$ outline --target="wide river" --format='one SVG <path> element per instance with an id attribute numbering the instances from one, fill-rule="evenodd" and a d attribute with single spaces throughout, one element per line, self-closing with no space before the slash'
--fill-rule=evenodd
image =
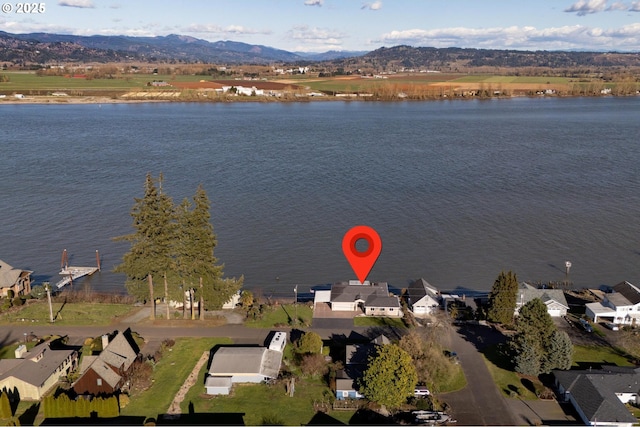
<path id="1" fill-rule="evenodd" d="M 67 248 L 71 265 L 95 265 L 95 250 L 100 250 L 103 271 L 87 281 L 98 291 L 123 292 L 124 277 L 111 272 L 129 246 L 111 238 L 132 232 L 130 212 L 136 197 L 142 197 L 145 173 L 165 174 L 164 190 L 177 202 L 192 196 L 201 182 L 212 201 L 212 222 L 219 241 L 215 253 L 230 277 L 244 274 L 246 288 L 262 288 L 277 296 L 293 296 L 293 284 L 309 286 L 356 278 L 341 251 L 342 235 L 353 226 L 363 224 L 376 228 L 382 240 L 382 253 L 368 278 L 401 288 L 420 276 L 443 290 L 488 290 L 501 270 L 514 270 L 520 280 L 557 281 L 564 279 L 567 259 L 573 264 L 568 278 L 578 287 L 612 285 L 624 280 L 640 284 L 640 97 L 621 98 L 599 97 L 391 103 L 373 102 L 249 103 L 214 104 L 170 103 L 87 105 L 0 105 L 0 258 L 15 267 L 33 270 L 36 282 L 57 280 L 62 250 Z"/>

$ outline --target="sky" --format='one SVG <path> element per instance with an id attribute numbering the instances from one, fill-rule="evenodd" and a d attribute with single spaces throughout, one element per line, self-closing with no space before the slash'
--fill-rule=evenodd
<path id="1" fill-rule="evenodd" d="M 38 2 L 38 13 L 18 13 L 19 2 L 2 0 L 0 15 L 0 30 L 11 33 L 45 32 L 62 34 L 91 35 L 163 36 L 171 34 L 186 35 L 210 41 L 227 40 L 267 46 L 292 52 L 367 51 L 400 45 L 414 46 L 533 50 L 573 50 L 640 51 L 640 0 L 324 0 L 49 0 Z"/>

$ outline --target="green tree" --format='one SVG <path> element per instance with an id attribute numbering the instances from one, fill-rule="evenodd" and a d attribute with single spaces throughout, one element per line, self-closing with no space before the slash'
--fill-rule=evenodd
<path id="1" fill-rule="evenodd" d="M 566 333 L 558 331 L 544 303 L 538 297 L 526 303 L 520 310 L 516 324 L 517 333 L 512 339 L 509 344 L 513 357 L 515 371 L 527 375 L 536 375 L 549 372 L 553 369 L 569 369 L 572 363 L 573 351 L 573 346 L 570 339 Z"/>
<path id="2" fill-rule="evenodd" d="M 149 299 L 152 303 L 152 319 L 155 313 L 155 306 L 154 295 L 158 295 L 158 289 L 154 289 L 158 280 L 171 271 L 173 262 L 171 255 L 172 243 L 175 237 L 174 208 L 172 200 L 162 191 L 162 174 L 158 180 L 161 188 L 157 189 L 153 177 L 147 173 L 145 181 L 143 198 L 136 198 L 131 214 L 135 231 L 130 234 L 115 239 L 131 242 L 131 249 L 123 256 L 123 262 L 115 268 L 115 272 L 123 273 L 127 276 L 125 285 L 129 293 L 140 300 Z"/>
<path id="3" fill-rule="evenodd" d="M 177 219 L 178 223 L 178 235 L 176 253 L 176 257 L 179 275 L 186 289 L 191 289 L 195 291 L 195 295 L 200 301 L 200 312 L 203 319 L 204 306 L 219 309 L 226 302 L 241 288 L 243 279 L 223 278 L 223 265 L 219 265 L 214 253 L 217 240 L 213 227 L 210 221 L 210 200 L 201 184 L 193 197 L 193 209 L 187 200 L 183 201 L 178 211 Z"/>
<path id="4" fill-rule="evenodd" d="M 310 354 L 321 353 L 323 344 L 322 339 L 318 334 L 312 331 L 308 331 L 299 339 L 298 346 L 298 352 L 304 354 Z"/>
<path id="5" fill-rule="evenodd" d="M 495 323 L 508 324 L 512 323 L 515 310 L 518 288 L 518 282 L 515 274 L 510 271 L 505 273 L 503 270 L 493 284 L 489 297 L 487 315 L 488 320 Z"/>
<path id="6" fill-rule="evenodd" d="M 570 369 L 573 362 L 573 358 L 574 348 L 570 338 L 566 332 L 555 330 L 547 344 L 545 347 L 545 356 L 542 360 L 541 369 L 542 373 L 548 373 L 555 369 L 559 369 L 566 370 Z"/>
<path id="7" fill-rule="evenodd" d="M 417 379 L 416 370 L 411 357 L 408 353 L 395 344 L 390 344 L 378 347 L 376 354 L 369 357 L 368 367 L 360 381 L 360 392 L 369 400 L 391 408 L 397 408 L 413 395 Z"/>

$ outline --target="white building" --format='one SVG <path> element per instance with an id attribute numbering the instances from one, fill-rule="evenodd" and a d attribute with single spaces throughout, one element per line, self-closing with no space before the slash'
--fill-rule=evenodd
<path id="1" fill-rule="evenodd" d="M 597 322 L 601 319 L 607 319 L 616 324 L 635 325 L 640 324 L 640 288 L 626 281 L 624 281 L 614 286 L 611 293 L 606 293 L 602 302 L 597 302 L 586 304 L 586 314 L 592 321 Z"/>

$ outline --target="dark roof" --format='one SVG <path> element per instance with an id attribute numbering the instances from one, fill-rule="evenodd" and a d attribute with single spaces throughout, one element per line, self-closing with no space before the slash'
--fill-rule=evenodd
<path id="1" fill-rule="evenodd" d="M 524 282 L 520 285 L 517 302 L 523 305 L 536 298 L 540 299 L 546 304 L 550 301 L 555 301 L 562 305 L 568 309 L 569 307 L 564 294 L 564 291 L 560 289 L 539 289 Z"/>
<path id="2" fill-rule="evenodd" d="M 557 370 L 553 371 L 554 375 L 563 388 L 572 395 L 584 414 L 590 421 L 611 422 L 637 422 L 636 418 L 632 415 L 616 395 L 616 393 L 629 392 L 640 393 L 640 368 L 628 368 L 613 366 L 598 370 L 573 370 L 565 371 Z"/>
<path id="3" fill-rule="evenodd" d="M 428 294 L 433 298 L 437 299 L 438 297 L 436 288 L 429 284 L 423 277 L 412 282 L 407 289 L 407 292 L 412 301 L 416 302 Z"/>
<path id="4" fill-rule="evenodd" d="M 621 294 L 633 305 L 640 303 L 640 289 L 639 289 L 630 283 L 625 281 L 618 284 L 613 287 L 613 291 Z"/>
<path id="5" fill-rule="evenodd" d="M 10 287 L 14 285 L 18 280 L 23 273 L 27 273 L 29 275 L 33 272 L 31 271 L 18 269 L 13 267 L 0 259 L 0 287 Z"/>

